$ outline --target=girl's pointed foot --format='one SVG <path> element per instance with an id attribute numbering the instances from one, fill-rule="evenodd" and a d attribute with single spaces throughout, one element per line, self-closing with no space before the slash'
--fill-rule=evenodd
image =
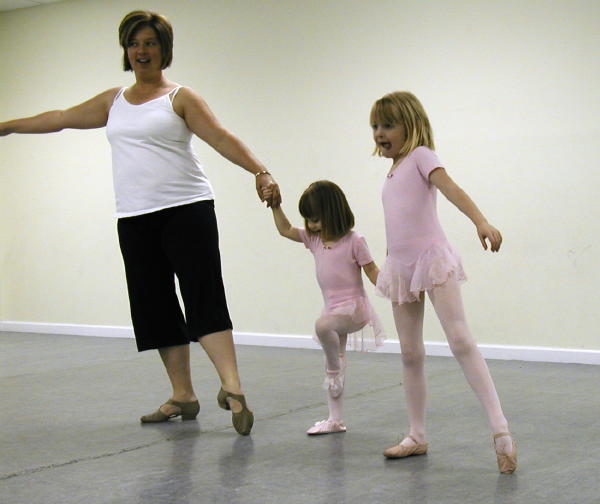
<path id="1" fill-rule="evenodd" d="M 325 379 L 323 383 L 323 389 L 328 391 L 332 398 L 337 398 L 341 396 L 344 390 L 345 374 L 345 366 L 338 369 L 340 370 L 332 371 L 326 369 L 326 375 Z"/>
<path id="2" fill-rule="evenodd" d="M 494 447 L 496 451 L 498 467 L 501 474 L 511 474 L 517 469 L 517 450 L 516 443 L 509 432 L 500 432 L 492 436 Z M 510 452 L 498 451 L 499 449 L 495 440 L 502 437 L 509 437 L 512 445 L 512 448 Z"/>

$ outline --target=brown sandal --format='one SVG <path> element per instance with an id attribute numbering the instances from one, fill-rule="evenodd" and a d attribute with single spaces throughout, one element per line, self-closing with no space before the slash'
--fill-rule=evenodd
<path id="1" fill-rule="evenodd" d="M 232 411 L 232 424 L 237 432 L 242 435 L 249 435 L 252 428 L 254 420 L 254 416 L 252 411 L 248 409 L 244 395 L 240 394 L 235 394 L 226 391 L 221 388 L 217 397 L 217 402 L 222 409 L 231 410 L 230 403 L 226 400 L 229 398 L 237 401 L 241 404 L 242 408 L 241 412 L 236 413 Z"/>
<path id="2" fill-rule="evenodd" d="M 170 399 L 164 404 L 161 407 L 167 404 L 179 408 L 179 412 L 168 415 L 162 412 L 160 408 L 153 413 L 142 416 L 139 420 L 143 423 L 156 423 L 165 422 L 172 418 L 181 416 L 182 420 L 194 420 L 197 416 L 200 409 L 199 401 L 184 402 L 180 402 Z"/>

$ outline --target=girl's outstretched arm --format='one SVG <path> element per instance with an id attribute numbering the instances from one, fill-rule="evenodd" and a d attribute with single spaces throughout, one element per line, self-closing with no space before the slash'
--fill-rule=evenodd
<path id="1" fill-rule="evenodd" d="M 495 227 L 490 224 L 476 205 L 466 193 L 450 177 L 444 168 L 440 167 L 430 173 L 429 178 L 430 182 L 438 188 L 451 203 L 452 203 L 462 212 L 475 224 L 479 238 L 484 249 L 487 250 L 486 238 L 490 243 L 491 252 L 497 252 L 500 248 L 502 241 L 502 237 L 500 232 Z"/>
<path id="2" fill-rule="evenodd" d="M 275 224 L 280 235 L 297 242 L 302 242 L 298 229 L 293 227 L 289 222 L 280 205 L 276 207 L 272 207 L 272 210 Z"/>
<path id="3" fill-rule="evenodd" d="M 377 279 L 380 271 L 378 267 L 375 263 L 374 261 L 363 266 L 362 267 L 365 273 L 373 285 L 377 285 Z"/>
<path id="4" fill-rule="evenodd" d="M 48 133 L 61 131 L 66 128 L 83 129 L 99 128 L 105 126 L 107 122 L 109 109 L 119 88 L 112 88 L 78 105 L 65 110 L 57 110 L 46 112 L 30 117 L 17 119 L 0 123 L 0 136 L 5 136 L 12 133 Z"/>

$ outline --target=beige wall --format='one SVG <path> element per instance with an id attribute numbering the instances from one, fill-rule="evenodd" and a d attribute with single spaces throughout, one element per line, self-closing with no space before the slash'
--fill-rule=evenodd
<path id="1" fill-rule="evenodd" d="M 175 60 L 167 76 L 200 92 L 225 124 L 239 135 L 270 168 L 282 187 L 287 213 L 297 223 L 296 199 L 309 182 L 323 177 L 341 184 L 357 217 L 356 229 L 365 234 L 377 261 L 382 264 L 386 250 L 379 191 L 388 163 L 370 156 L 372 146 L 367 114 L 374 99 L 393 89 L 410 89 L 420 97 L 432 120 L 439 154 L 451 174 L 503 233 L 506 241 L 500 254 L 483 253 L 470 222 L 440 197 L 439 212 L 449 238 L 461 252 L 470 279 L 463 292 L 473 332 L 480 343 L 600 349 L 598 304 L 600 227 L 598 223 L 600 81 L 597 61 L 600 3 L 592 1 L 332 1 L 146 1 L 143 5 L 168 15 L 175 27 Z M 102 129 L 41 136 L 12 136 L 0 139 L 0 320 L 109 325 L 129 325 L 128 309 L 114 223 L 109 147 Z M 0 81 L 0 120 L 73 105 L 109 87 L 129 84 L 132 76 L 121 71 L 116 29 L 123 14 L 142 5 L 137 1 L 72 1 L 0 14 L 0 43 L 3 59 Z M 310 255 L 302 246 L 277 237 L 269 213 L 257 203 L 252 178 L 197 141 L 196 148 L 216 189 L 225 280 L 237 331 L 309 335 L 321 304 Z M 378 297 L 375 302 L 389 333 L 395 337 L 388 303 Z M 431 341 L 444 339 L 429 309 L 425 338 Z"/>

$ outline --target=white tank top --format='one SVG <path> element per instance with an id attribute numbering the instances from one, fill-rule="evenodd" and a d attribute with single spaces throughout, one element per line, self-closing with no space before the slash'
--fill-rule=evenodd
<path id="1" fill-rule="evenodd" d="M 106 129 L 106 133 L 112 149 L 113 180 L 116 199 L 117 217 L 128 217 L 148 213 L 167 208 L 214 198 L 213 189 L 203 170 L 202 166 L 191 147 L 192 132 L 188 128 L 184 120 L 173 110 L 172 101 L 180 87 L 178 87 L 169 93 L 139 105 L 130 104 L 124 97 L 124 87 L 118 92 L 109 113 Z"/>

